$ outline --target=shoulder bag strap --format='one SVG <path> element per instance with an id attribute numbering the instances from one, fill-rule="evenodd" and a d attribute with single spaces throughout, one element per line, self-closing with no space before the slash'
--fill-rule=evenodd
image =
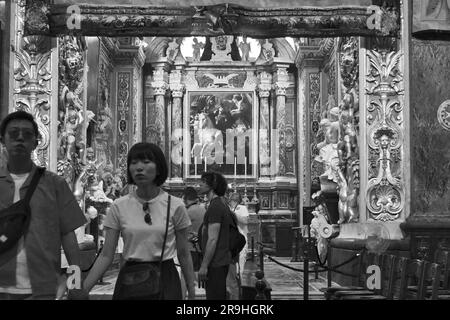
<path id="1" fill-rule="evenodd" d="M 47 168 L 42 167 L 38 167 L 35 172 L 33 176 L 25 196 L 24 201 L 27 203 L 29 203 L 34 192 L 37 186 L 41 176 L 42 176 L 46 169 Z"/>
<path id="2" fill-rule="evenodd" d="M 171 197 L 169 193 L 168 198 L 167 212 L 166 223 L 165 234 L 163 243 L 161 255 L 159 264 L 160 274 L 162 277 L 162 265 L 163 257 L 165 249 L 166 242 L 167 238 L 168 230 L 170 215 L 170 211 Z M 160 281 L 160 298 L 161 298 L 163 293 L 162 286 L 162 281 Z"/>

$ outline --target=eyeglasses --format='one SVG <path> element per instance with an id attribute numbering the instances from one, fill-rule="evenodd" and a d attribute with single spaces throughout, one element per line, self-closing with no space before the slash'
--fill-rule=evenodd
<path id="1" fill-rule="evenodd" d="M 7 131 L 9 136 L 12 140 L 18 140 L 20 133 L 22 133 L 22 136 L 24 140 L 30 140 L 35 137 L 35 134 L 33 130 L 29 129 L 21 129 L 15 128 Z"/>
<path id="2" fill-rule="evenodd" d="M 146 201 L 143 205 L 143 211 L 146 213 L 144 217 L 144 221 L 149 225 L 152 225 L 152 221 L 150 213 L 149 203 L 147 202 Z"/>

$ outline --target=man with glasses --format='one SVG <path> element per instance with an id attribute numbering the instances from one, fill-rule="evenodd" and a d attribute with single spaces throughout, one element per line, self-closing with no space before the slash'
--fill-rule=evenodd
<path id="1" fill-rule="evenodd" d="M 54 173 L 48 171 L 44 171 L 30 200 L 31 218 L 28 230 L 15 246 L 0 255 L 0 299 L 14 300 L 21 299 L 55 299 L 57 291 L 59 274 L 61 269 L 61 244 L 67 258 L 69 265 L 80 265 L 80 253 L 74 230 L 85 224 L 86 220 L 75 198 L 65 180 Z M 7 208 L 24 197 L 34 174 L 39 168 L 32 162 L 31 154 L 38 144 L 39 138 L 38 127 L 32 115 L 24 111 L 18 111 L 7 115 L 0 125 L 0 139 L 7 152 L 7 162 L 0 165 L 0 210 Z"/>

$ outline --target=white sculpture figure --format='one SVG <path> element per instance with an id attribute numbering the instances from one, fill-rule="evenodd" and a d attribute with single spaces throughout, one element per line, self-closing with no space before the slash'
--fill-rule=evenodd
<path id="1" fill-rule="evenodd" d="M 267 38 L 262 46 L 262 53 L 265 59 L 266 60 L 270 60 L 275 57 L 275 51 L 273 47 L 273 45 Z"/>
<path id="2" fill-rule="evenodd" d="M 249 61 L 249 54 L 251 50 L 250 43 L 247 42 L 247 36 L 243 36 L 243 40 L 244 41 L 240 42 L 239 47 L 241 49 L 242 55 L 242 61 Z"/>
<path id="3" fill-rule="evenodd" d="M 168 47 L 166 50 L 166 56 L 168 60 L 175 60 L 178 54 L 179 50 L 179 45 L 176 38 L 173 38 L 173 41 L 169 43 Z"/>
<path id="4" fill-rule="evenodd" d="M 333 122 L 322 120 L 321 123 L 325 132 L 325 140 L 317 145 L 319 149 L 319 155 L 314 159 L 317 161 L 324 164 L 325 171 L 322 175 L 333 181 L 337 183 L 338 181 L 337 174 L 333 168 L 337 167 L 339 160 L 338 150 L 337 150 L 339 134 L 339 122 L 335 121 Z"/>
<path id="5" fill-rule="evenodd" d="M 318 205 L 311 213 L 314 217 L 311 221 L 310 228 L 311 237 L 316 238 L 317 242 L 317 247 L 319 255 L 320 260 L 324 262 L 327 252 L 327 239 L 321 236 L 320 229 L 321 231 L 321 226 L 330 225 L 326 217 L 325 209 L 322 205 Z"/>
<path id="6" fill-rule="evenodd" d="M 204 44 L 203 42 L 199 42 L 198 39 L 194 37 L 193 40 L 193 44 L 192 46 L 194 50 L 193 53 L 193 61 L 195 62 L 199 62 L 200 60 L 201 55 L 201 51 L 200 50 L 204 48 Z"/>

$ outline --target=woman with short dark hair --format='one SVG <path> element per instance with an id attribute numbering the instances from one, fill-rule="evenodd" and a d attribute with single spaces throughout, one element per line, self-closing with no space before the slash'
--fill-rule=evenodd
<path id="1" fill-rule="evenodd" d="M 167 178 L 168 172 L 166 160 L 162 151 L 157 145 L 149 143 L 137 143 L 130 150 L 128 154 L 127 165 L 128 182 L 137 186 L 136 190 L 114 201 L 104 222 L 104 229 L 106 230 L 105 243 L 101 253 L 84 283 L 85 290 L 89 291 L 112 263 L 119 235 L 122 234 L 124 243 L 123 256 L 126 262 L 119 273 L 114 293 L 113 299 L 131 299 L 148 300 L 161 298 L 171 300 L 178 300 L 182 299 L 180 278 L 175 266 L 174 259 L 177 255 L 187 286 L 189 299 L 194 299 L 195 295 L 193 266 L 188 246 L 188 228 L 191 224 L 183 202 L 180 198 L 170 196 L 160 188 Z M 150 294 L 133 298 L 122 295 L 125 281 L 124 271 L 140 264 L 148 265 L 148 263 L 159 265 L 162 256 L 161 282 L 162 294 L 157 296 Z M 169 221 L 167 226 L 167 214 L 169 212 Z M 164 239 L 166 239 L 165 245 L 163 249 Z M 133 286 L 128 291 L 133 291 Z"/>

